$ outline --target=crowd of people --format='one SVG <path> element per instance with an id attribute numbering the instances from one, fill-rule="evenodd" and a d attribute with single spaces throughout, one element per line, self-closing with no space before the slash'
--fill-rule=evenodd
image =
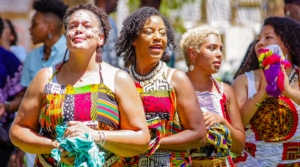
<path id="1" fill-rule="evenodd" d="M 9 167 L 83 166 L 164 167 L 181 167 L 185 166 L 202 167 L 251 167 L 300 166 L 299 150 L 300 144 L 300 80 L 299 76 L 300 56 L 300 25 L 299 20 L 300 0 L 285 0 L 285 17 L 272 16 L 265 19 L 259 34 L 250 46 L 231 86 L 214 78 L 221 66 L 223 59 L 223 46 L 220 31 L 208 25 L 203 25 L 187 30 L 181 37 L 179 47 L 176 46 L 173 28 L 168 19 L 159 12 L 158 3 L 152 6 L 143 0 L 142 6 L 124 19 L 119 35 L 114 22 L 109 14 L 115 10 L 117 1 L 95 0 L 95 4 L 79 4 L 69 8 L 62 0 L 34 0 L 33 5 L 34 12 L 29 30 L 33 44 L 42 44 L 28 53 L 17 42 L 18 37 L 11 20 L 0 17 L 0 164 Z M 175 49 L 180 49 L 188 68 L 186 72 L 171 67 L 168 62 Z M 125 61 L 122 69 L 119 60 Z"/>

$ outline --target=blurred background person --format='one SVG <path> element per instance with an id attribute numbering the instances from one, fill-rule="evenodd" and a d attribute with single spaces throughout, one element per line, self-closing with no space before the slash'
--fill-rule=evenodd
<path id="1" fill-rule="evenodd" d="M 285 3 L 284 10 L 286 17 L 289 17 L 294 19 L 298 21 L 299 23 L 300 21 L 300 0 L 284 0 L 284 5 Z"/>
<path id="2" fill-rule="evenodd" d="M 11 142 L 9 138 L 8 132 L 11 125 L 15 117 L 15 113 L 18 108 L 23 96 L 24 90 L 20 83 L 21 75 L 22 65 L 18 58 L 11 52 L 5 49 L 2 45 L 2 35 L 4 28 L 4 22 L 0 16 L 0 165 L 6 167 L 8 163 L 9 159 L 15 148 Z"/>
<path id="3" fill-rule="evenodd" d="M 109 20 L 111 27 L 111 29 L 108 37 L 107 42 L 103 47 L 102 52 L 102 60 L 116 67 L 120 67 L 120 63 L 119 59 L 121 59 L 116 55 L 116 51 L 113 48 L 117 40 L 118 36 L 118 31 L 116 23 L 110 15 L 112 13 L 116 11 L 118 0 L 95 0 L 95 5 L 100 8 L 104 9 L 105 11 L 109 16 Z"/>
<path id="4" fill-rule="evenodd" d="M 27 55 L 25 47 L 22 46 L 17 44 L 18 40 L 18 36 L 16 32 L 15 28 L 11 21 L 12 20 L 7 19 L 3 19 L 4 25 L 4 29 L 2 35 L 2 46 L 8 50 L 9 50 L 14 53 L 17 58 L 22 62 L 20 63 L 24 63 L 26 56 Z"/>

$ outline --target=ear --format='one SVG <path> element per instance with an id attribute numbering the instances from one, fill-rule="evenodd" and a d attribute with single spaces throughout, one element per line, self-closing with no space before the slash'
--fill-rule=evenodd
<path id="1" fill-rule="evenodd" d="M 103 46 L 104 42 L 104 35 L 102 34 L 99 35 L 98 46 Z"/>
<path id="2" fill-rule="evenodd" d="M 192 48 L 188 48 L 187 52 L 189 57 L 191 61 L 194 61 L 196 57 L 196 53 L 195 52 Z"/>

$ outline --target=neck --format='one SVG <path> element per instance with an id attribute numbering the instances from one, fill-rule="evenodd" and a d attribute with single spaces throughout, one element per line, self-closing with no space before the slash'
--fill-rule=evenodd
<path id="1" fill-rule="evenodd" d="M 44 58 L 42 59 L 47 60 L 48 60 L 51 54 L 51 51 L 53 46 L 58 40 L 61 36 L 62 35 L 53 35 L 51 39 L 47 38 L 45 42 L 44 43 Z"/>
<path id="2" fill-rule="evenodd" d="M 156 62 L 149 64 L 145 64 L 137 63 L 134 65 L 134 69 L 138 74 L 142 75 L 146 75 L 150 73 L 159 65 L 159 61 L 157 62 Z"/>
<path id="3" fill-rule="evenodd" d="M 189 71 L 188 70 L 187 75 L 191 82 L 193 86 L 196 91 L 202 91 L 200 92 L 207 91 L 211 91 L 213 88 L 213 83 L 211 74 L 205 74 L 197 72 L 195 70 L 193 71 Z"/>

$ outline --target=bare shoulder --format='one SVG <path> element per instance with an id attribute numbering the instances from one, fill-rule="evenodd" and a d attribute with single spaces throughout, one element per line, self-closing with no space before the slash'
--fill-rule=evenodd
<path id="1" fill-rule="evenodd" d="M 248 82 L 247 77 L 245 74 L 241 74 L 243 75 L 240 75 L 233 81 L 232 86 L 234 89 L 239 87 L 243 85 L 245 85 L 243 86 L 247 85 Z"/>

